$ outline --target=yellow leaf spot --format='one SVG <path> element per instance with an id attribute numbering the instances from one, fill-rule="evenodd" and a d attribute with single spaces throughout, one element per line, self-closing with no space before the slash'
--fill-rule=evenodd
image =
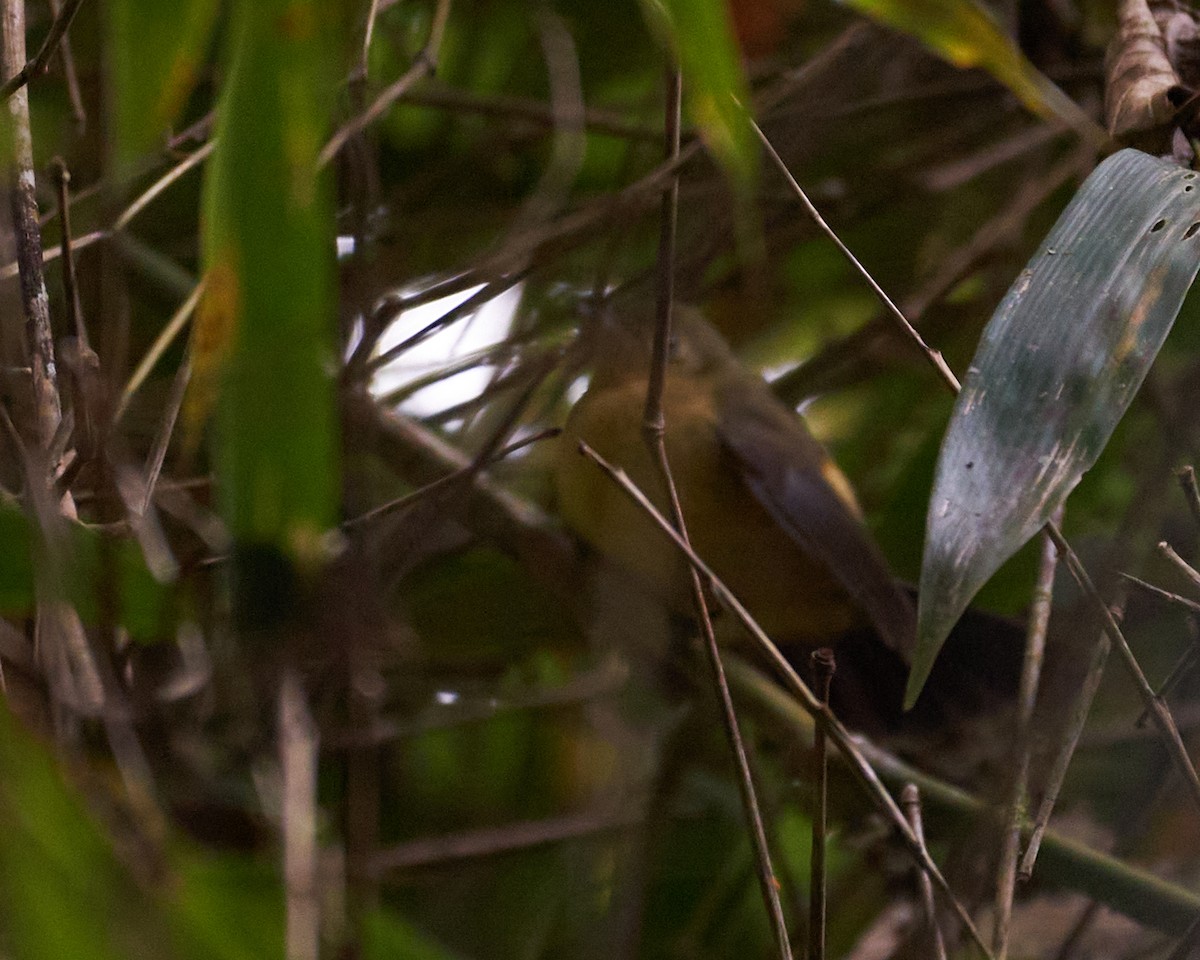
<path id="1" fill-rule="evenodd" d="M 194 58 L 184 55 L 179 55 L 174 58 L 154 105 L 155 121 L 161 125 L 169 124 L 179 113 L 187 96 L 194 86 L 196 77 L 196 62 Z"/>
<path id="2" fill-rule="evenodd" d="M 290 4 L 277 21 L 278 30 L 284 38 L 293 42 L 302 42 L 316 37 L 318 30 L 317 20 L 313 4 L 308 2 L 295 2 Z"/>
<path id="3" fill-rule="evenodd" d="M 185 451 L 195 451 L 203 427 L 215 404 L 221 372 L 235 336 L 240 310 L 240 287 L 238 274 L 228 250 L 219 254 L 206 274 L 204 293 L 197 307 L 192 329 L 191 351 L 193 370 L 183 411 Z"/>

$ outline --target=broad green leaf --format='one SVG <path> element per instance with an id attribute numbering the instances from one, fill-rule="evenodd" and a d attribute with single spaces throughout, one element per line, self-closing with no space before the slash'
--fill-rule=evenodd
<path id="1" fill-rule="evenodd" d="M 332 381 L 333 355 L 334 234 L 329 190 L 315 160 L 327 134 L 334 81 L 329 57 L 335 12 L 316 0 L 243 0 L 236 4 L 230 31 L 232 55 L 218 116 L 216 148 L 205 185 L 204 211 L 207 288 L 193 336 L 200 407 L 208 390 L 216 394 L 218 410 L 217 462 L 224 509 L 235 536 L 242 542 L 273 546 L 295 558 L 312 557 L 319 537 L 333 522 L 337 485 Z M 198 419 L 194 406 L 190 417 L 193 430 Z"/>
<path id="2" fill-rule="evenodd" d="M 1057 116 L 1097 144 L 1107 142 L 1106 133 L 1048 78 L 1027 60 L 986 9 L 974 0 L 844 0 L 848 4 L 877 20 L 912 35 L 949 62 L 960 68 L 978 67 L 986 70 L 1016 95 L 1027 108 L 1043 117 Z"/>
<path id="3" fill-rule="evenodd" d="M 918 641 L 906 700 L 915 701 L 945 637 L 982 584 L 1047 522 L 1099 455 L 1142 382 L 1171 327 L 1200 264 L 1200 180 L 1195 173 L 1133 150 L 1124 150 L 1109 158 L 1089 177 L 992 316 L 963 383 L 940 454 L 928 515 L 918 617 Z"/>
<path id="4" fill-rule="evenodd" d="M 55 960 L 66 956 L 82 960 L 119 960 L 124 957 L 161 955 L 163 929 L 157 928 L 155 913 L 120 862 L 112 844 L 88 812 L 81 798 L 63 780 L 48 751 L 17 724 L 6 707 L 0 704 L 0 814 L 6 827 L 0 833 L 0 951 L 16 960 Z"/>
<path id="5" fill-rule="evenodd" d="M 685 102 L 691 121 L 701 130 L 706 142 L 718 159 L 737 181 L 745 182 L 752 177 L 756 161 L 756 144 L 744 104 L 748 103 L 748 90 L 726 5 L 722 0 L 642 0 L 642 5 L 651 26 L 671 49 L 682 73 Z"/>
<path id="6" fill-rule="evenodd" d="M 122 165 L 147 150 L 160 146 L 171 126 L 180 115 L 200 75 L 219 7 L 219 0 L 113 0 L 107 6 L 111 46 L 105 59 L 111 68 L 118 160 Z"/>
<path id="7" fill-rule="evenodd" d="M 129 868 L 135 848 L 126 837 L 124 856 L 92 814 L 76 786 L 64 779 L 49 750 L 17 723 L 4 705 L 0 704 L 0 812 L 6 827 L 0 834 L 0 952 L 14 960 L 122 960 L 139 957 L 185 960 L 262 960 L 283 956 L 283 892 L 275 865 L 240 856 L 209 854 L 187 845 L 171 843 L 161 863 L 142 862 L 140 871 Z M 88 782 L 91 790 L 102 790 L 106 779 L 98 776 Z M 98 803 L 102 810 L 117 806 L 109 798 Z"/>

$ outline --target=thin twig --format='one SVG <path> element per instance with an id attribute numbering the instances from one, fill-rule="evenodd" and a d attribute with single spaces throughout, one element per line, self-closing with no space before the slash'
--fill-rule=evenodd
<path id="1" fill-rule="evenodd" d="M 392 291 L 380 297 L 373 307 L 371 319 L 372 323 L 381 327 L 385 326 L 404 312 L 482 285 L 490 278 L 477 271 L 466 270 L 432 281 L 427 278 L 420 278 L 409 286 L 417 288 L 411 292 Z"/>
<path id="2" fill-rule="evenodd" d="M 1159 815 L 1162 800 L 1168 791 L 1173 789 L 1173 770 L 1168 767 L 1159 769 L 1154 783 L 1145 785 L 1150 789 L 1143 802 L 1134 807 L 1114 825 L 1117 832 L 1110 850 L 1114 856 L 1127 857 L 1137 849 L 1139 838 L 1144 839 L 1154 821 Z M 1097 900 L 1091 900 L 1080 913 L 1077 920 L 1055 955 L 1054 960 L 1081 960 L 1078 950 L 1103 913 L 1103 904 Z"/>
<path id="3" fill-rule="evenodd" d="M 318 159 L 318 167 L 324 167 L 335 157 L 350 139 L 364 130 L 383 115 L 414 83 L 435 72 L 441 45 L 451 6 L 450 0 L 437 0 L 426 44 L 417 55 L 413 63 L 405 73 L 381 92 L 366 110 L 341 127 L 320 152 Z"/>
<path id="4" fill-rule="evenodd" d="M 478 396 L 470 396 L 426 418 L 426 422 L 434 425 L 459 419 L 476 410 L 520 379 L 521 371 L 510 364 L 519 356 L 510 339 L 462 356 L 425 374 L 416 376 L 384 394 L 372 391 L 378 403 L 386 407 L 397 407 L 422 390 L 462 373 L 474 369 L 501 366 L 504 370 L 482 390 Z"/>
<path id="5" fill-rule="evenodd" d="M 1018 692 L 1016 724 L 1013 739 L 1014 767 L 1002 842 L 997 869 L 993 949 L 998 960 L 1004 960 L 1008 952 L 1022 825 L 1026 818 L 1025 812 L 1032 747 L 1033 721 L 1052 605 L 1054 580 L 1059 555 L 1049 536 L 1043 538 L 1042 553 L 1028 622 L 1026 646 Z M 1061 524 L 1063 512 L 1061 506 L 1054 517 L 1054 523 Z"/>
<path id="6" fill-rule="evenodd" d="M 1135 576 L 1121 572 L 1120 577 L 1130 585 L 1147 594 L 1181 607 L 1191 615 L 1200 615 L 1200 603 L 1147 582 Z"/>
<path id="7" fill-rule="evenodd" d="M 818 227 L 825 233 L 864 280 L 889 313 L 900 325 L 905 333 L 922 352 L 949 388 L 956 394 L 961 390 L 959 381 L 946 362 L 941 353 L 928 346 L 918 331 L 826 222 L 793 176 L 783 160 L 757 124 L 751 121 L 768 154 Z"/>
<path id="8" fill-rule="evenodd" d="M 189 171 L 200 164 L 210 156 L 215 146 L 215 141 L 210 141 L 170 169 L 133 200 L 118 217 L 110 228 L 92 231 L 74 240 L 72 247 L 76 251 L 103 241 L 120 232 L 155 199 L 168 187 Z M 13 262 L 0 267 L 0 279 L 8 279 L 19 274 L 20 262 Z M 44 252 L 41 262 L 46 263 L 58 258 L 60 252 L 52 249 Z M 16 97 L 10 103 L 16 102 Z"/>
<path id="9" fill-rule="evenodd" d="M 214 107 L 187 127 L 171 136 L 167 142 L 167 150 L 171 152 L 178 151 L 189 143 L 201 144 L 210 136 L 216 120 L 216 111 Z"/>
<path id="10" fill-rule="evenodd" d="M 66 0 L 65 5 L 57 14 L 42 45 L 34 58 L 21 66 L 0 88 L 0 99 L 8 100 L 27 83 L 45 73 L 50 59 L 64 36 L 83 0 Z M 22 31 L 21 50 L 21 59 L 24 59 L 25 45 L 24 36 Z M 6 72 L 13 68 L 6 56 L 3 66 Z M 24 16 L 23 9 L 20 16 L 23 26 Z"/>
<path id="11" fill-rule="evenodd" d="M 454 307 L 450 309 L 401 342 L 362 364 L 362 370 L 367 375 L 371 375 L 442 329 L 470 315 L 507 290 L 522 282 L 529 274 L 529 269 L 514 272 L 491 282 Z M 357 366 L 352 362 L 347 365 L 347 372 Z"/>
<path id="12" fill-rule="evenodd" d="M 544 512 L 526 500 L 516 497 L 487 477 L 475 474 L 466 490 L 466 523 L 480 538 L 503 545 L 514 553 L 545 582 L 565 596 L 577 588 L 579 572 L 576 552 L 566 537 Z M 368 397 L 354 392 L 345 402 L 346 430 L 359 433 L 379 456 L 381 463 L 409 483 L 421 484 L 431 482 L 450 472 L 469 466 L 471 461 L 463 452 L 415 420 L 381 408 Z"/>
<path id="13" fill-rule="evenodd" d="M 825 709 L 785 657 L 729 589 L 662 515 L 654 505 L 624 472 L 609 463 L 582 440 L 579 451 L 598 465 L 634 503 L 640 507 L 711 585 L 714 595 L 738 620 L 773 666 L 789 691 L 807 713 L 824 718 L 829 737 L 841 751 L 857 781 L 900 835 L 915 860 L 930 876 L 979 950 L 990 959 L 991 954 L 968 912 L 953 894 L 946 879 L 928 853 L 918 842 L 897 803 L 884 786 L 859 747 L 857 737 L 851 734 L 831 712 Z"/>
<path id="14" fill-rule="evenodd" d="M 1160 878 L 1110 855 L 1050 830 L 1045 833 L 1044 875 L 1065 886 L 1098 900 L 1145 925 L 1168 932 L 1183 933 L 1200 910 L 1200 894 Z M 995 809 L 993 800 L 976 797 L 910 765 L 863 736 L 855 738 L 861 752 L 885 780 L 899 788 L 911 782 L 920 786 L 925 809 L 939 813 L 938 822 L 965 822 Z M 815 720 L 801 702 L 767 675 L 738 656 L 729 656 L 728 670 L 740 695 L 801 741 L 811 740 Z"/>
<path id="15" fill-rule="evenodd" d="M 25 337 L 32 373 L 35 426 L 33 433 L 42 449 L 49 448 L 61 420 L 61 403 L 58 387 L 48 300 L 42 267 L 43 253 L 39 226 L 29 109 L 27 92 L 18 84 L 5 94 L 11 127 L 10 184 L 10 206 L 17 253 L 16 271 L 20 276 L 20 286 L 25 318 Z M 3 48 L 0 54 L 0 71 L 15 73 L 23 68 L 26 54 L 24 0 L 3 0 L 1 31 Z M 53 471 L 53 463 L 46 466 Z"/>
<path id="16" fill-rule="evenodd" d="M 184 359 L 176 373 L 159 428 L 153 442 L 144 477 L 144 492 L 137 512 L 138 516 L 144 516 L 149 508 L 165 458 L 191 375 L 192 367 L 191 356 Z"/>
<path id="17" fill-rule="evenodd" d="M 1168 542 L 1162 541 L 1157 544 L 1157 551 L 1178 569 L 1193 585 L 1200 587 L 1200 573 L 1178 554 Z"/>
<path id="18" fill-rule="evenodd" d="M 704 145 L 698 137 L 683 145 L 677 160 L 664 162 L 638 180 L 605 199 L 564 214 L 553 222 L 513 238 L 501 249 L 487 252 L 473 261 L 461 277 L 461 286 L 471 286 L 464 280 L 467 276 L 488 278 L 528 264 L 539 257 L 560 257 L 570 252 L 618 218 L 632 222 L 658 203 L 665 185 L 679 171 L 704 154 Z M 851 27 L 842 34 L 843 38 L 828 46 L 797 70 L 789 73 L 758 99 L 767 108 L 816 88 L 821 77 L 844 55 L 849 42 L 863 39 L 867 31 Z"/>
<path id="19" fill-rule="evenodd" d="M 140 362 L 123 389 L 113 419 L 114 425 L 119 422 L 127 410 L 132 397 L 142 385 L 161 357 L 184 328 L 196 308 L 203 293 L 204 284 L 201 280 L 193 289 L 191 294 L 176 311 L 156 339 Z"/>
<path id="20" fill-rule="evenodd" d="M 480 94 L 431 81 L 422 85 L 420 89 L 407 91 L 400 99 L 404 103 L 411 106 L 425 107 L 500 119 L 515 120 L 553 130 L 556 120 L 552 106 L 539 100 L 514 96 L 494 94 Z M 662 132 L 653 126 L 628 120 L 613 111 L 587 107 L 582 114 L 582 122 L 587 131 L 635 141 L 659 141 Z"/>
<path id="21" fill-rule="evenodd" d="M 509 438 L 533 396 L 555 367 L 553 352 L 546 352 L 527 366 L 527 383 L 509 407 L 504 410 L 469 463 L 465 474 L 457 484 L 448 489 L 444 484 L 439 491 L 421 504 L 422 510 L 414 512 L 406 525 L 395 533 L 403 538 L 403 542 L 394 545 L 396 554 L 400 559 L 393 572 L 397 578 L 409 569 L 413 557 L 418 555 L 415 546 L 426 539 L 429 529 L 436 523 L 443 522 L 449 494 L 465 496 L 495 454 Z"/>
<path id="22" fill-rule="evenodd" d="M 814 719 L 814 800 L 812 817 L 810 879 L 809 948 L 808 960 L 824 960 L 826 953 L 827 878 L 826 870 L 828 798 L 828 761 L 823 714 Z M 811 660 L 817 694 L 824 709 L 828 711 L 831 685 L 836 668 L 833 650 L 821 647 L 812 653 Z"/>
<path id="23" fill-rule="evenodd" d="M 1076 955 L 1078 948 L 1100 914 L 1102 910 L 1101 904 L 1094 900 L 1085 906 L 1063 940 L 1054 956 L 1053 960 L 1072 960 Z"/>
<path id="24" fill-rule="evenodd" d="M 1048 523 L 1045 528 L 1062 554 L 1066 557 L 1068 569 L 1085 594 L 1089 596 L 1101 617 L 1101 622 L 1105 633 L 1120 655 L 1157 729 L 1174 765 L 1183 778 L 1196 804 L 1200 807 L 1200 779 L 1171 714 L 1165 703 L 1152 689 L 1111 611 L 1107 607 L 1079 558 L 1053 523 Z"/>
<path id="25" fill-rule="evenodd" d="M 110 233 L 118 233 L 170 186 L 191 170 L 209 158 L 216 147 L 216 140 L 211 140 L 190 154 L 160 177 L 138 196 L 121 214 L 112 225 Z"/>
<path id="26" fill-rule="evenodd" d="M 527 266 L 533 261 L 564 256 L 611 223 L 614 216 L 631 219 L 643 215 L 660 196 L 665 184 L 689 163 L 702 155 L 701 143 L 697 138 L 684 146 L 677 160 L 665 162 L 637 181 L 601 202 L 593 202 L 564 214 L 555 220 L 511 237 L 501 248 L 490 251 L 472 263 L 468 272 L 477 275 L 492 276 Z"/>
<path id="27" fill-rule="evenodd" d="M 1169 696 L 1183 679 L 1193 672 L 1200 657 L 1200 627 L 1194 617 L 1189 617 L 1187 623 L 1191 639 L 1190 644 L 1172 667 L 1156 692 L 1157 697 L 1164 699 Z M 1144 710 L 1135 723 L 1138 728 L 1144 727 L 1149 718 L 1149 713 Z"/>
<path id="28" fill-rule="evenodd" d="M 674 300 L 674 267 L 679 195 L 678 176 L 671 176 L 662 193 L 657 268 L 656 323 L 642 425 L 643 437 L 667 495 L 672 525 L 684 543 L 689 543 L 686 524 L 665 446 L 665 418 L 663 406 Z M 688 569 L 694 608 L 701 628 L 706 654 L 721 708 L 722 723 L 736 763 L 739 789 L 749 832 L 761 892 L 770 922 L 779 958 L 791 960 L 792 953 L 776 877 L 746 749 L 725 674 L 699 572 L 692 565 Z M 667 162 L 677 161 L 680 155 L 681 129 L 682 76 L 678 69 L 668 69 L 666 80 L 665 141 Z"/>
<path id="29" fill-rule="evenodd" d="M 586 811 L 553 818 L 521 822 L 413 840 L 378 852 L 370 860 L 370 871 L 377 876 L 396 870 L 439 864 L 460 860 L 481 858 L 627 828 L 640 822 L 640 816 L 631 812 Z"/>
<path id="30" fill-rule="evenodd" d="M 352 79 L 357 80 L 367 80 L 369 67 L 369 54 L 377 18 L 379 11 L 380 0 L 370 0 L 366 18 L 364 24 L 363 35 L 358 66 Z"/>
<path id="31" fill-rule="evenodd" d="M 926 929 L 935 960 L 948 960 L 945 944 L 937 918 L 937 914 L 931 882 L 925 871 L 917 870 L 917 882 L 921 897 Z M 915 835 L 921 844 L 925 844 L 920 794 L 918 786 L 914 783 L 908 783 L 902 788 L 900 802 Z"/>
<path id="32" fill-rule="evenodd" d="M 51 163 L 52 172 L 56 181 L 61 231 L 61 255 L 63 262 L 62 274 L 64 294 L 68 315 L 68 324 L 73 329 L 81 347 L 85 348 L 89 346 L 86 328 L 83 320 L 76 279 L 74 259 L 71 247 L 72 238 L 69 195 L 70 174 L 65 162 L 60 158 L 55 158 Z"/>
<path id="33" fill-rule="evenodd" d="M 648 383 L 643 416 L 643 432 L 653 455 L 661 445 L 665 432 L 663 401 L 674 303 L 675 267 L 675 251 L 678 217 L 679 182 L 677 172 L 666 181 L 660 200 L 660 226 L 657 261 L 655 326 Z M 682 96 L 682 82 L 679 70 L 672 70 L 667 75 L 667 92 L 666 163 L 677 163 L 680 155 L 680 107 Z M 672 484 L 669 468 L 663 481 Z"/>
<path id="34" fill-rule="evenodd" d="M 82 133 L 86 127 L 87 115 L 84 105 L 71 45 L 70 38 L 64 34 L 59 45 L 64 79 L 73 116 L 78 131 Z M 52 15 L 57 19 L 61 13 L 61 0 L 48 0 Z"/>
<path id="35" fill-rule="evenodd" d="M 381 505 L 342 523 L 343 529 L 352 529 L 371 522 L 383 516 L 406 509 L 419 500 L 449 485 L 471 480 L 478 471 L 473 465 L 469 465 L 437 479 L 406 495 Z M 522 439 L 511 443 L 489 457 L 486 465 L 490 465 L 506 458 L 513 453 L 540 441 L 556 437 L 561 433 L 561 428 L 549 428 Z"/>
<path id="36" fill-rule="evenodd" d="M 1177 477 L 1183 490 L 1194 521 L 1200 526 L 1200 487 L 1198 487 L 1194 467 L 1189 464 L 1177 470 Z"/>
<path id="37" fill-rule="evenodd" d="M 508 236 L 520 236 L 536 225 L 547 222 L 563 208 L 587 153 L 584 98 L 578 53 L 570 30 L 562 18 L 545 8 L 539 8 L 534 17 L 546 67 L 553 123 L 549 158 L 535 186 L 520 206 L 507 230 Z"/>
<path id="38" fill-rule="evenodd" d="M 1041 845 L 1070 764 L 1088 717 L 1092 703 L 1099 688 L 1112 644 L 1103 628 L 1094 642 L 1088 669 L 1080 689 L 1077 694 L 1073 712 L 1064 734 L 1063 739 L 1043 789 L 1043 798 L 1035 816 L 1019 869 L 1019 879 L 1024 882 L 1031 878 Z M 1124 598 L 1123 590 L 1111 612 L 1115 618 L 1123 617 Z"/>
<path id="39" fill-rule="evenodd" d="M 95 245 L 107 239 L 112 235 L 106 230 L 93 230 L 76 238 L 72 245 L 73 250 L 78 251 Z M 19 275 L 20 267 L 19 260 L 15 260 L 0 267 L 0 280 L 10 280 Z M 56 260 L 62 255 L 59 248 L 52 247 L 43 251 L 42 264 L 44 265 Z"/>
<path id="40" fill-rule="evenodd" d="M 353 939 L 362 941 L 364 916 L 380 901 L 378 877 L 371 869 L 371 861 L 378 848 L 381 830 L 383 755 L 374 743 L 367 741 L 346 751 L 343 762 L 345 780 L 342 809 L 345 893 L 350 932 Z M 345 654 L 345 675 L 346 721 L 357 731 L 367 731 L 378 722 L 381 705 L 378 687 L 380 674 L 379 653 L 368 632 L 359 628 L 348 630 L 341 645 Z M 359 952 L 351 947 L 350 954 Z"/>
<path id="41" fill-rule="evenodd" d="M 443 710 L 423 713 L 412 719 L 376 718 L 359 727 L 348 717 L 342 725 L 324 731 L 323 744 L 330 753 L 355 751 L 394 744 L 397 740 L 408 739 L 432 732 L 474 725 L 513 713 L 529 713 L 550 708 L 584 705 L 615 696 L 627 689 L 630 673 L 629 666 L 614 657 L 605 660 L 560 685 L 548 687 L 536 682 L 501 695 L 475 698 L 465 697 Z"/>
<path id="42" fill-rule="evenodd" d="M 591 289 L 591 299 L 594 304 L 601 304 L 610 292 L 614 267 L 627 240 L 631 225 L 619 219 L 615 216 L 611 216 L 609 222 L 609 234 L 597 256 L 597 263 Z M 619 170 L 615 178 L 615 182 L 626 182 L 631 179 L 642 152 L 642 145 L 635 140 L 626 144 L 623 153 Z M 617 203 L 611 203 L 611 209 L 615 215 Z"/>
<path id="43" fill-rule="evenodd" d="M 343 366 L 342 376 L 345 381 L 363 372 L 363 366 L 376 348 L 383 333 L 404 313 L 412 309 L 483 286 L 494 278 L 477 271 L 467 270 L 438 280 L 421 278 L 410 285 L 416 288 L 413 292 L 391 291 L 377 298 L 369 311 L 363 315 L 363 335 Z"/>
<path id="44" fill-rule="evenodd" d="M 1021 235 L 1030 215 L 1069 180 L 1078 176 L 1083 160 L 1079 154 L 1071 154 L 1048 170 L 1040 171 L 1019 189 L 1009 204 L 977 228 L 970 239 L 941 258 L 928 281 L 906 299 L 901 309 L 914 325 L 937 303 L 941 301 L 983 262 L 995 255 L 998 249 Z M 793 407 L 806 397 L 855 382 L 852 364 L 862 365 L 866 357 L 880 353 L 875 347 L 880 338 L 896 330 L 894 319 L 885 311 L 854 332 L 830 342 L 819 352 L 773 382 L 772 389 Z M 1090 164 L 1092 153 L 1088 151 L 1086 161 Z"/>

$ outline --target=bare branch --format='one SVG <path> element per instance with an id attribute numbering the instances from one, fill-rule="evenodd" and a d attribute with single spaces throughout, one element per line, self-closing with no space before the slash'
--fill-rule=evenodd
<path id="1" fill-rule="evenodd" d="M 48 449 L 61 421 L 61 402 L 59 396 L 48 300 L 42 267 L 43 254 L 38 214 L 28 99 L 27 92 L 18 84 L 6 93 L 12 140 L 11 169 L 9 185 L 11 210 L 17 250 L 17 266 L 26 321 L 25 336 L 31 366 L 36 426 L 34 433 L 42 449 Z M 21 69 L 26 57 L 24 0 L 3 0 L 0 25 L 3 36 L 3 48 L 0 52 L 0 70 L 14 72 Z M 80 0 L 75 0 L 71 8 L 77 8 Z"/>
<path id="2" fill-rule="evenodd" d="M 9 99 L 30 81 L 44 74 L 47 68 L 49 60 L 65 37 L 68 28 L 83 0 L 67 0 L 66 4 L 59 10 L 41 47 L 34 58 L 21 66 L 0 88 L 0 99 Z M 5 72 L 13 69 L 11 60 L 6 56 L 3 65 Z M 21 51 L 20 60 L 24 60 L 24 35 L 22 30 Z M 24 13 L 23 8 L 20 15 L 22 27 L 24 23 Z M 6 3 L 6 8 L 13 5 Z"/>

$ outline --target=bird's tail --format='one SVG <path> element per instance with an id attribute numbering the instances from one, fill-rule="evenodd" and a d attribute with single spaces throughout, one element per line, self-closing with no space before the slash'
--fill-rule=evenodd
<path id="1" fill-rule="evenodd" d="M 992 741 L 997 750 L 1006 739 L 988 734 L 1000 733 L 1017 697 L 1025 640 L 1025 627 L 1019 621 L 976 610 L 969 610 L 951 633 L 915 706 L 907 712 L 902 707 L 909 666 L 867 627 L 842 637 L 834 649 L 836 667 L 829 697 L 834 714 L 851 728 L 898 745 L 903 752 L 919 752 L 923 758 L 935 753 L 944 759 L 961 756 L 961 747 L 982 761 L 980 740 Z M 811 654 L 797 649 L 794 664 L 812 679 Z"/>

